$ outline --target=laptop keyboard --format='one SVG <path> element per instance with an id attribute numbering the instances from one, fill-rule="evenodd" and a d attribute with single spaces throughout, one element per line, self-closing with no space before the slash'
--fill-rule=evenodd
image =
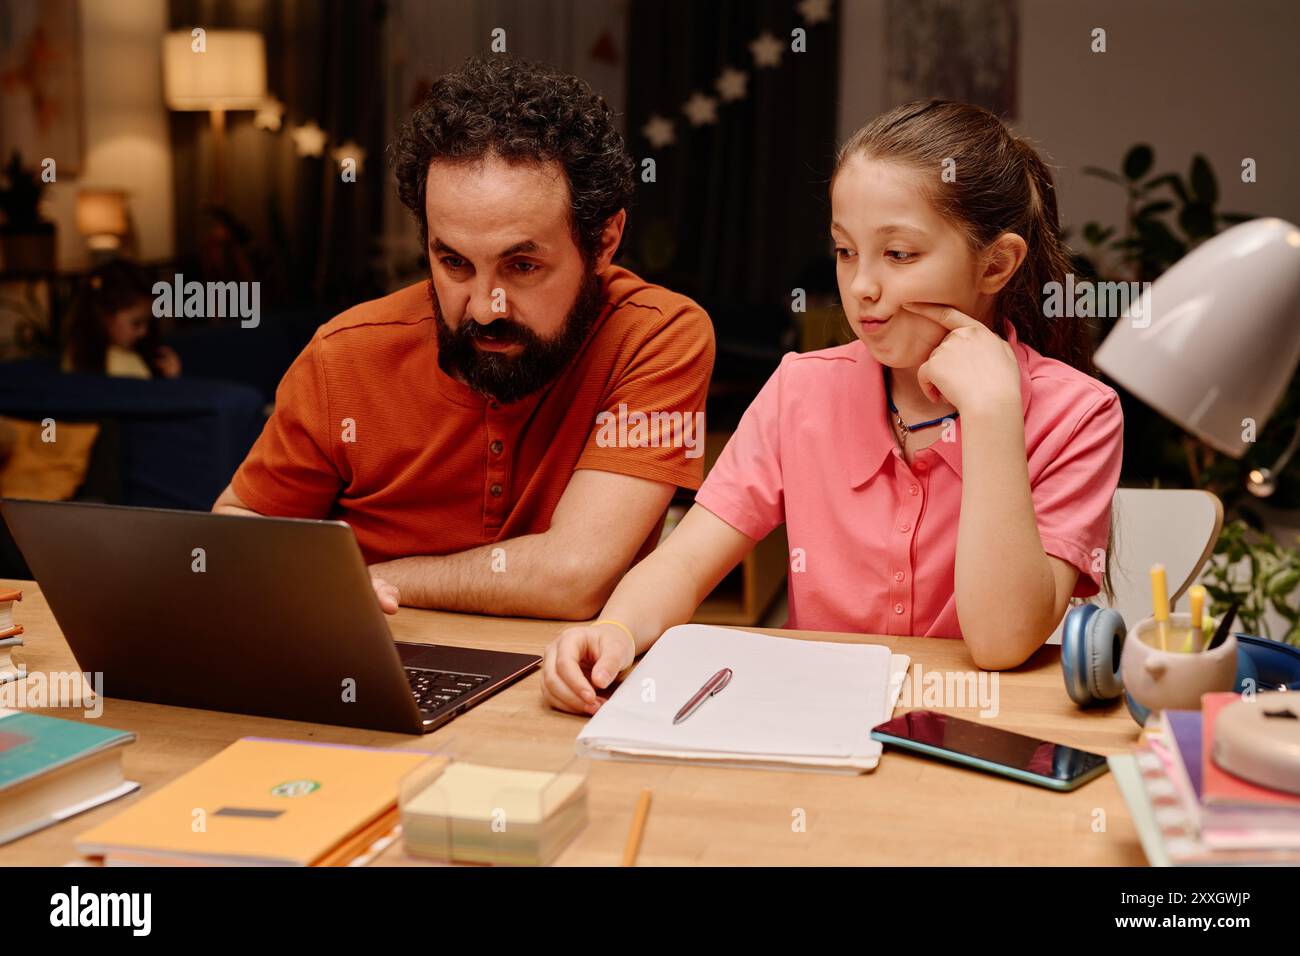
<path id="1" fill-rule="evenodd" d="M 466 694 L 475 690 L 490 679 L 486 676 L 466 674 L 446 671 L 406 667 L 405 670 L 416 701 L 422 713 L 433 714 L 455 702 Z"/>

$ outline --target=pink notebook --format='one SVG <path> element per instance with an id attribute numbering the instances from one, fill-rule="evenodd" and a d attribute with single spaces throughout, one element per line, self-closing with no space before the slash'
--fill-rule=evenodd
<path id="1" fill-rule="evenodd" d="M 1218 692 L 1202 695 L 1203 732 L 1202 751 L 1203 781 L 1202 801 L 1208 806 L 1225 807 L 1229 806 L 1247 809 L 1289 809 L 1300 811 L 1300 795 L 1290 794 L 1251 783 L 1220 768 L 1213 760 L 1214 722 L 1224 707 L 1241 699 L 1240 695 L 1234 692 Z"/>

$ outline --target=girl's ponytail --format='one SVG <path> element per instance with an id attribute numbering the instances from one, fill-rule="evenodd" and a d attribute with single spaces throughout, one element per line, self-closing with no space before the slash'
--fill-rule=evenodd
<path id="1" fill-rule="evenodd" d="M 1092 349 L 1086 327 L 1079 321 L 1047 318 L 1043 306 L 1047 283 L 1055 283 L 1062 287 L 1072 267 L 1068 248 L 1061 238 L 1055 183 L 1050 170 L 1035 149 L 1023 139 L 1013 138 L 1012 142 L 1022 165 L 1030 197 L 1021 234 L 1027 245 L 1026 259 L 1000 295 L 999 305 L 1015 327 L 1020 338 L 1044 355 L 1058 359 L 1089 374 L 1096 374 L 1091 358 Z"/>

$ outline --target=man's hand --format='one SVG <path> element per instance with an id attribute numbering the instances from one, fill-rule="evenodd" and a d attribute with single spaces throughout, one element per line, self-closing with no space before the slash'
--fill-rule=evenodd
<path id="1" fill-rule="evenodd" d="M 391 584 L 380 578 L 372 576 L 371 582 L 382 610 L 387 614 L 393 615 L 397 613 L 400 603 L 400 591 L 395 585 Z"/>

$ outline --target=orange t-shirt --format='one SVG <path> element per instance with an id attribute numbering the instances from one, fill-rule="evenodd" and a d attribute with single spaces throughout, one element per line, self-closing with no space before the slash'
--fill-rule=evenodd
<path id="1" fill-rule="evenodd" d="M 707 314 L 691 299 L 645 282 L 625 268 L 611 267 L 603 275 L 605 305 L 586 343 L 557 381 L 518 402 L 500 406 L 447 375 L 438 365 L 435 321 L 425 282 L 353 307 L 321 327 L 278 384 L 275 412 L 232 480 L 233 490 L 253 510 L 267 515 L 342 519 L 351 525 L 367 563 L 420 554 L 448 554 L 548 529 L 554 511 L 575 469 L 588 468 L 636 476 L 693 489 L 702 482 L 702 458 L 692 449 L 618 426 L 605 412 L 636 424 L 635 413 L 681 413 L 700 423 L 713 363 L 713 329 Z"/>

